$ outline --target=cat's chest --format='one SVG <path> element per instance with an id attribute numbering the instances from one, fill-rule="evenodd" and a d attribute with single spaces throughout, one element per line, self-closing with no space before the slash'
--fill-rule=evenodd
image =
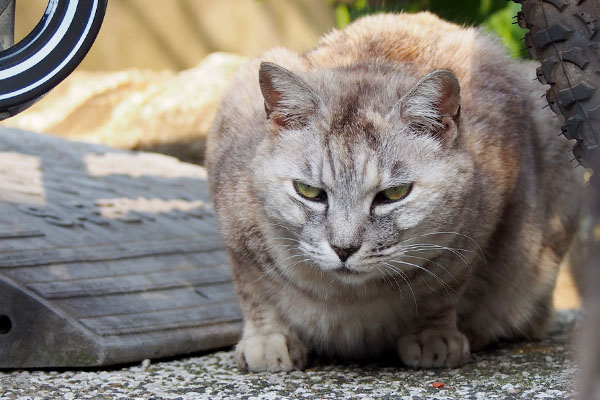
<path id="1" fill-rule="evenodd" d="M 405 309 L 406 305 L 400 297 L 392 295 L 361 301 L 344 302 L 338 299 L 329 301 L 317 300 L 304 297 L 290 296 L 281 303 L 281 311 L 285 314 L 285 318 L 300 337 L 311 342 L 314 348 L 323 353 L 344 356 L 349 349 L 353 349 L 353 354 L 360 356 L 387 351 L 394 346 L 401 335 L 406 331 L 412 312 Z"/>

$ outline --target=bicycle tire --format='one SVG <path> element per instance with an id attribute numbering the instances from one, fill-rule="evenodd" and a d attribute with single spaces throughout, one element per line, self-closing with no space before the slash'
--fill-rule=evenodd
<path id="1" fill-rule="evenodd" d="M 81 62 L 91 47 L 98 33 L 104 17 L 108 0 L 50 0 L 43 17 L 31 33 L 16 45 L 0 53 L 0 120 L 13 116 L 29 107 L 68 76 Z"/>
<path id="2" fill-rule="evenodd" d="M 562 115 L 565 119 L 561 131 L 567 138 L 577 140 L 572 151 L 579 164 L 586 167 L 590 165 L 590 159 L 600 146 L 600 31 L 600 0 L 513 0 L 522 4 L 522 9 L 518 14 L 518 22 L 521 27 L 529 30 L 525 37 L 525 42 L 530 55 L 541 62 L 541 66 L 537 69 L 537 76 L 540 83 L 551 85 L 546 94 L 548 104 L 555 113 Z"/>

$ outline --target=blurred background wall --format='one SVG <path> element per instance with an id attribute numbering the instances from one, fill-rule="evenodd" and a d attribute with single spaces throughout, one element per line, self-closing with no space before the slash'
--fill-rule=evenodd
<path id="1" fill-rule="evenodd" d="M 92 70 L 120 70 L 133 67 L 147 69 L 169 69 L 180 70 L 193 67 L 205 56 L 215 51 L 229 52 L 247 56 L 256 56 L 266 49 L 279 45 L 290 47 L 299 50 L 305 50 L 314 45 L 321 34 L 333 28 L 335 24 L 335 8 L 325 0 L 109 0 L 107 14 L 101 31 L 93 48 L 81 65 L 81 69 Z M 48 2 L 43 0 L 17 0 L 16 23 L 16 39 L 22 38 L 30 32 L 42 15 Z"/>

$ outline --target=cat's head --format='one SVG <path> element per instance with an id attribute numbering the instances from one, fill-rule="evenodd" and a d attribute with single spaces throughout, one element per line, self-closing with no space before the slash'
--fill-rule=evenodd
<path id="1" fill-rule="evenodd" d="M 454 74 L 446 70 L 436 70 L 419 79 L 407 72 L 388 67 L 361 65 L 350 68 L 295 74 L 273 63 L 261 63 L 259 75 L 260 86 L 264 98 L 267 136 L 254 161 L 253 190 L 260 198 L 273 232 L 270 243 L 277 255 L 279 267 L 287 270 L 309 266 L 328 271 L 346 282 L 359 282 L 389 273 L 420 267 L 441 252 L 448 235 L 435 232 L 455 232 L 460 224 L 460 210 L 471 179 L 470 163 L 457 144 L 459 133 L 460 85 Z"/>

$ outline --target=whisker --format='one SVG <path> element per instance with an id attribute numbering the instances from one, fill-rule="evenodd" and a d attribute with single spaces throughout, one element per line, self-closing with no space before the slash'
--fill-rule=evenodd
<path id="1" fill-rule="evenodd" d="M 255 280 L 254 280 L 252 284 L 254 285 L 255 284 L 259 281 L 261 280 L 268 274 L 276 269 L 276 266 L 273 266 L 265 270 L 263 270 L 263 273 Z"/>
<path id="2" fill-rule="evenodd" d="M 432 236 L 433 235 L 446 234 L 450 234 L 459 236 L 464 237 L 470 240 L 478 249 L 482 259 L 486 265 L 487 268 L 487 263 L 485 255 L 481 247 L 477 242 L 477 241 L 468 235 L 464 234 L 464 233 L 448 231 L 440 231 L 438 232 L 433 232 L 422 234 L 402 241 L 398 243 L 402 243 L 422 237 Z"/>
<path id="3" fill-rule="evenodd" d="M 402 250 L 410 252 L 425 251 L 435 249 L 439 249 L 448 251 L 460 258 L 463 263 L 470 268 L 471 268 L 469 260 L 459 251 L 463 251 L 473 253 L 472 251 L 465 249 L 452 248 L 440 245 L 430 244 L 423 244 L 419 245 L 408 246 Z"/>
<path id="4" fill-rule="evenodd" d="M 403 255 L 403 257 L 420 259 L 433 264 L 444 270 L 447 274 L 449 274 L 452 279 L 456 282 L 458 283 L 457 279 L 456 279 L 452 273 L 447 270 L 447 269 L 437 262 L 426 258 L 425 257 L 421 257 L 408 255 Z"/>
<path id="5" fill-rule="evenodd" d="M 261 249 L 263 251 L 269 249 L 267 250 L 285 249 L 289 250 L 291 248 L 297 249 L 299 247 L 295 245 L 277 244 L 271 244 L 267 243 L 263 245 Z"/>
<path id="6" fill-rule="evenodd" d="M 397 266 L 393 266 L 388 264 L 390 267 L 391 268 L 393 267 L 396 272 L 403 274 L 408 278 L 408 277 L 405 272 L 401 270 L 402 269 Z M 428 288 L 433 292 L 435 292 L 435 289 L 425 280 L 423 280 L 423 281 Z M 389 260 L 393 262 L 395 260 Z"/>
<path id="7" fill-rule="evenodd" d="M 438 248 L 449 249 L 457 251 L 462 251 L 468 253 L 476 253 L 473 251 L 468 249 L 460 248 L 449 247 L 437 244 L 429 243 L 419 243 L 421 244 L 416 244 L 402 247 L 402 249 L 409 249 L 417 247 L 427 247 Z"/>
<path id="8" fill-rule="evenodd" d="M 255 284 L 260 280 L 273 271 L 277 270 L 277 265 L 285 264 L 286 267 L 291 267 L 302 262 L 309 261 L 313 262 L 312 261 L 311 259 L 307 257 L 303 254 L 292 254 L 294 255 L 288 257 L 282 261 L 278 263 L 277 263 L 269 268 L 264 270 L 262 274 L 252 283 Z M 288 264 L 285 262 L 294 258 L 301 257 L 303 256 L 306 257 L 302 260 L 297 261 L 290 264 Z"/>
<path id="9" fill-rule="evenodd" d="M 290 264 L 287 264 L 286 267 L 292 267 L 296 265 L 307 261 L 311 261 L 311 259 L 309 258 L 304 258 L 304 259 L 296 261 Z"/>
<path id="10" fill-rule="evenodd" d="M 399 269 L 392 265 L 384 262 L 383 264 L 387 266 L 387 268 L 391 268 L 394 271 L 398 273 L 400 277 L 404 280 L 412 294 L 415 306 L 415 310 L 417 317 L 418 315 L 418 305 L 416 297 L 413 289 L 405 273 Z"/>
<path id="11" fill-rule="evenodd" d="M 447 292 L 449 288 L 450 289 L 454 292 L 456 291 L 448 285 L 447 285 L 445 281 L 444 281 L 435 274 L 427 269 L 420 266 L 416 264 L 400 260 L 390 260 L 390 262 L 395 262 L 406 265 L 414 267 L 420 270 L 422 270 L 429 274 L 439 281 L 445 289 Z"/>
<path id="12" fill-rule="evenodd" d="M 401 294 L 402 297 L 402 292 L 401 287 L 399 283 L 395 277 L 394 274 L 390 273 L 389 276 L 391 276 L 394 280 L 396 284 L 396 285 L 399 290 Z M 383 270 L 383 271 L 385 275 L 386 269 Z"/>
<path id="13" fill-rule="evenodd" d="M 306 255 L 304 254 L 295 254 L 286 258 L 280 262 L 277 263 L 280 264 L 286 264 L 286 261 L 290 260 L 294 258 L 301 257 L 306 257 Z"/>
<path id="14" fill-rule="evenodd" d="M 430 243 L 417 243 L 403 246 L 399 246 L 399 248 L 392 248 L 392 250 L 387 252 L 380 252 L 377 254 L 375 254 L 375 257 L 383 256 L 387 256 L 403 251 L 414 249 L 440 249 L 447 250 L 452 252 L 456 252 L 455 254 L 463 259 L 464 262 L 469 263 L 465 256 L 459 252 L 474 253 L 476 252 L 468 249 L 447 247 L 442 245 Z"/>
<path id="15" fill-rule="evenodd" d="M 385 281 L 386 281 L 391 285 L 389 286 L 393 286 L 392 282 L 389 279 L 387 275 L 388 274 L 384 274 L 386 273 L 380 269 L 376 267 L 377 269 L 382 275 Z"/>
<path id="16" fill-rule="evenodd" d="M 293 230 L 286 226 L 281 224 L 271 222 L 272 225 L 285 229 L 291 232 L 295 235 L 297 235 L 297 232 L 294 232 Z"/>
<path id="17" fill-rule="evenodd" d="M 426 233 L 411 237 L 412 238 L 408 238 L 397 243 L 399 244 L 403 243 L 423 237 L 430 236 L 442 233 L 444 232 L 428 232 L 430 233 Z"/>
<path id="18" fill-rule="evenodd" d="M 480 245 L 471 237 L 465 234 L 457 232 L 444 232 L 442 233 L 446 233 L 458 235 L 466 238 L 470 240 L 478 249 L 482 259 L 486 265 L 486 269 L 487 267 L 487 263 L 485 255 Z"/>
<path id="19" fill-rule="evenodd" d="M 273 237 L 275 238 L 271 238 L 270 241 L 279 240 L 285 240 L 292 241 L 298 243 L 304 243 L 301 241 L 296 239 L 285 237 Z"/>

